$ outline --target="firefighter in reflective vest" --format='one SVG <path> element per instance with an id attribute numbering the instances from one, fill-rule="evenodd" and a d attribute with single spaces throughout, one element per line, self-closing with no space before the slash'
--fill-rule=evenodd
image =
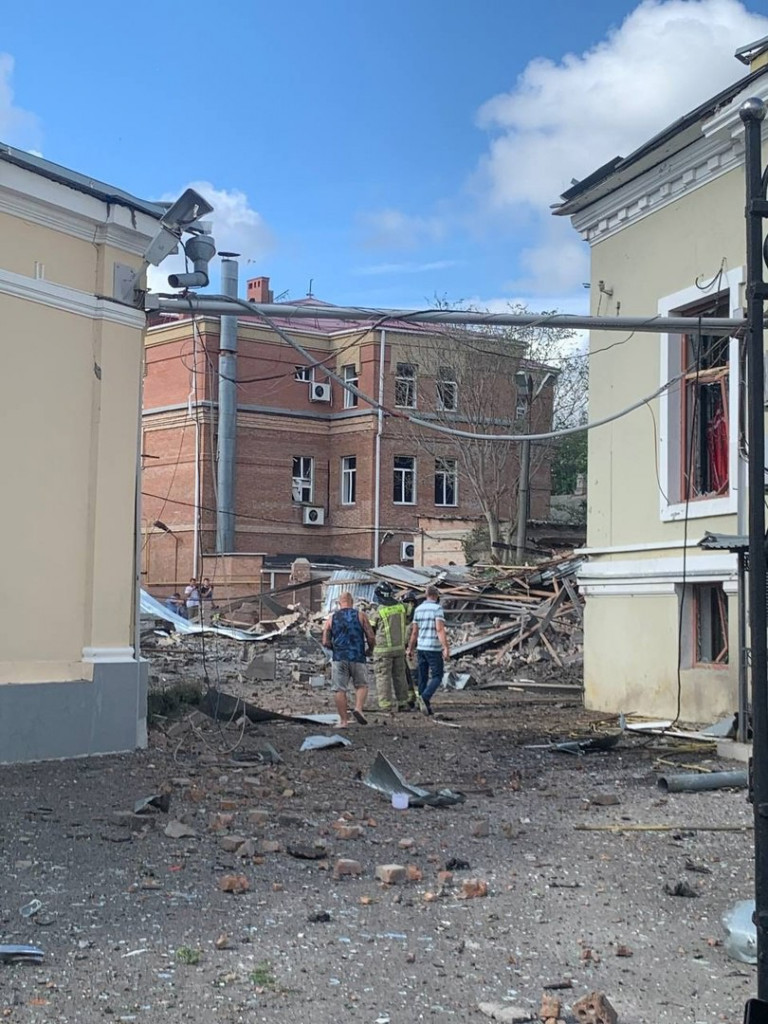
<path id="1" fill-rule="evenodd" d="M 396 600 L 391 586 L 387 583 L 380 583 L 373 592 L 379 607 L 369 616 L 375 635 L 375 645 L 373 653 L 374 674 L 379 708 L 392 713 L 409 709 L 409 698 L 405 658 L 406 628 L 406 607 Z"/>

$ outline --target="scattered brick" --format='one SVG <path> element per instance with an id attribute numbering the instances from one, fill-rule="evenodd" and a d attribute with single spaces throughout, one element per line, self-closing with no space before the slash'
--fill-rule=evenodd
<path id="1" fill-rule="evenodd" d="M 465 879 L 462 883 L 461 887 L 460 898 L 466 899 L 488 896 L 488 885 L 485 880 L 475 879 Z"/>
<path id="2" fill-rule="evenodd" d="M 256 854 L 256 847 L 254 841 L 251 839 L 246 839 L 236 851 L 236 855 L 241 858 L 253 858 Z"/>
<path id="3" fill-rule="evenodd" d="M 398 843 L 398 847 L 402 849 L 410 849 L 414 848 L 416 844 L 414 838 L 401 838 Z"/>
<path id="4" fill-rule="evenodd" d="M 333 828 L 339 840 L 352 840 L 361 838 L 365 832 L 360 825 L 348 825 L 342 822 L 335 822 Z"/>
<path id="5" fill-rule="evenodd" d="M 490 833 L 489 820 L 486 818 L 474 821 L 471 826 L 471 835 L 477 838 L 488 837 Z"/>
<path id="6" fill-rule="evenodd" d="M 230 798 L 222 798 L 220 801 L 220 810 L 226 812 L 231 811 L 235 811 L 239 808 L 239 803 L 237 800 Z"/>
<path id="7" fill-rule="evenodd" d="M 406 877 L 408 882 L 420 882 L 423 877 L 422 872 L 418 866 L 414 865 L 406 865 Z"/>
<path id="8" fill-rule="evenodd" d="M 454 878 L 453 872 L 444 870 L 438 872 L 437 877 L 438 883 L 442 886 L 448 886 L 453 884 Z"/>
<path id="9" fill-rule="evenodd" d="M 281 848 L 280 842 L 273 840 L 268 840 L 264 839 L 259 842 L 258 847 L 259 852 L 263 854 L 278 853 Z"/>
<path id="10" fill-rule="evenodd" d="M 629 947 L 622 944 L 617 947 L 616 952 L 617 957 L 629 957 L 633 956 L 633 950 Z"/>
<path id="11" fill-rule="evenodd" d="M 561 1000 L 555 996 L 545 992 L 542 997 L 541 1004 L 539 1011 L 539 1016 L 541 1020 L 546 1021 L 552 1019 L 556 1020 L 560 1017 L 562 1006 Z"/>
<path id="12" fill-rule="evenodd" d="M 219 889 L 224 892 L 229 892 L 235 894 L 239 894 L 249 891 L 250 885 L 248 880 L 245 875 L 239 874 L 228 874 L 223 876 L 219 881 Z"/>
<path id="13" fill-rule="evenodd" d="M 394 864 L 389 864 L 385 865 L 378 865 L 375 870 L 375 877 L 385 884 L 389 885 L 398 884 L 405 881 L 407 877 L 407 872 L 405 866 Z"/>
<path id="14" fill-rule="evenodd" d="M 579 1024 L 618 1024 L 618 1014 L 603 992 L 593 992 L 575 1002 L 572 1006 L 572 1012 Z"/>
<path id="15" fill-rule="evenodd" d="M 363 871 L 362 865 L 356 860 L 342 858 L 337 861 L 334 867 L 333 877 L 337 879 L 346 876 L 358 876 L 362 875 Z"/>
<path id="16" fill-rule="evenodd" d="M 234 822 L 235 816 L 231 813 L 217 813 L 212 816 L 209 822 L 209 831 L 223 831 L 228 828 L 231 827 Z"/>

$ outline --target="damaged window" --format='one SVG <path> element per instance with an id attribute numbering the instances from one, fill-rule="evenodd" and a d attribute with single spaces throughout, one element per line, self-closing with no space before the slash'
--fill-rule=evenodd
<path id="1" fill-rule="evenodd" d="M 728 639 L 728 602 L 722 584 L 698 584 L 691 587 L 693 602 L 693 622 L 694 632 L 692 649 L 694 665 L 727 665 L 729 660 Z"/>
<path id="2" fill-rule="evenodd" d="M 727 495 L 729 491 L 729 338 L 698 333 L 683 336 L 682 442 L 684 447 L 682 454 L 682 499 L 690 501 L 701 498 Z M 717 310 L 707 310 L 707 316 L 728 316 L 727 303 L 719 302 Z"/>

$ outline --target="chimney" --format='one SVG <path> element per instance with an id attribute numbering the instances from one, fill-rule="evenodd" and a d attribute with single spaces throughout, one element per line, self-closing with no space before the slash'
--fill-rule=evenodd
<path id="1" fill-rule="evenodd" d="M 269 287 L 270 281 L 270 277 L 263 276 L 247 280 L 247 300 L 252 302 L 261 303 L 273 303 L 273 292 Z"/>

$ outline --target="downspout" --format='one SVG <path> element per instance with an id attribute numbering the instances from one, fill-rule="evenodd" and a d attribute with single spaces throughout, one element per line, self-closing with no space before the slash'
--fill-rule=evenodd
<path id="1" fill-rule="evenodd" d="M 384 374 L 386 343 L 386 329 L 380 329 L 379 369 L 378 388 L 377 430 L 375 441 L 375 461 L 374 476 L 375 488 L 374 511 L 374 546 L 373 561 L 374 567 L 378 567 L 380 563 L 381 511 L 381 447 L 383 430 Z"/>
<path id="2" fill-rule="evenodd" d="M 217 513 L 216 550 L 218 554 L 234 552 L 235 548 L 235 529 L 234 508 L 237 408 L 237 316 L 226 316 L 221 318 L 220 335 L 218 402 Z M 238 262 L 231 258 L 223 258 L 221 265 L 221 288 L 224 295 L 236 299 L 238 294 Z"/>

